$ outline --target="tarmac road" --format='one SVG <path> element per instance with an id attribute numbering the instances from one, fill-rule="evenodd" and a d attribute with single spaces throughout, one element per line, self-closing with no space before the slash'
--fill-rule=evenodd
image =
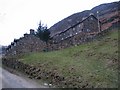
<path id="1" fill-rule="evenodd" d="M 24 77 L 20 75 L 16 75 L 0 67 L 0 82 L 2 79 L 2 88 L 47 88 L 44 86 L 39 84 L 35 81 L 26 77 Z M 1 72 L 2 70 L 2 74 Z"/>

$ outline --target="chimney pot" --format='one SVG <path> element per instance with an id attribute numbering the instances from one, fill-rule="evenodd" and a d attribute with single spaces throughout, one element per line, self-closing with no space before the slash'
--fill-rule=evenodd
<path id="1" fill-rule="evenodd" d="M 30 29 L 30 34 L 32 35 L 36 34 L 35 33 L 33 29 Z"/>
<path id="2" fill-rule="evenodd" d="M 29 34 L 25 33 L 24 36 L 25 37 Z"/>

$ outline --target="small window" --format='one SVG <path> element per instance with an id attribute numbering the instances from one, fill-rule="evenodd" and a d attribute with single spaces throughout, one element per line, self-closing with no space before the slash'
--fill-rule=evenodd
<path id="1" fill-rule="evenodd" d="M 80 23 L 78 27 L 81 27 Z"/>

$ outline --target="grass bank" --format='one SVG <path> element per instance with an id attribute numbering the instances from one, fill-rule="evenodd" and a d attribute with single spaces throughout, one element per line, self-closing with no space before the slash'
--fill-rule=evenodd
<path id="1" fill-rule="evenodd" d="M 32 53 L 21 58 L 21 61 L 27 64 L 34 65 L 34 66 L 43 68 L 46 72 L 53 72 L 58 75 L 64 77 L 64 80 L 70 84 L 65 86 L 68 87 L 100 87 L 104 88 L 109 87 L 113 88 L 118 86 L 118 30 L 111 30 L 107 35 L 98 40 L 95 40 L 91 42 L 77 46 L 74 46 L 63 50 L 48 52 Z"/>

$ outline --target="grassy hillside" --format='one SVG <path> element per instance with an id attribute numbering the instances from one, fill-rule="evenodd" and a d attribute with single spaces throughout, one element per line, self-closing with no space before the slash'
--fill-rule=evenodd
<path id="1" fill-rule="evenodd" d="M 33 53 L 29 55 L 25 55 L 21 60 L 25 63 L 37 66 L 43 66 L 40 68 L 43 68 L 46 72 L 51 71 L 56 73 L 54 74 L 57 74 L 65 78 L 66 82 L 70 83 L 69 84 L 68 87 L 117 87 L 118 83 L 118 69 L 117 71 L 118 65 L 117 66 L 118 60 L 118 30 L 111 30 L 107 35 L 98 40 L 93 40 L 95 41 L 91 42 L 74 47 L 72 47 L 62 50 L 50 52 Z M 71 85 L 73 86 L 70 86 Z"/>

